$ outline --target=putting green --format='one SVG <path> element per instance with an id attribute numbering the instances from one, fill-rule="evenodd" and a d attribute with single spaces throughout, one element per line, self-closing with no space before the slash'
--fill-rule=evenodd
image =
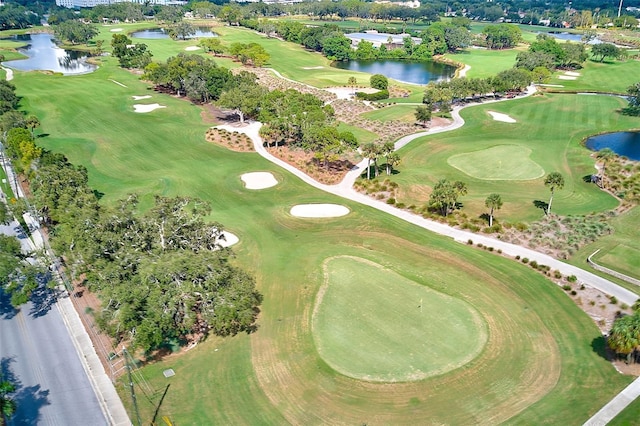
<path id="1" fill-rule="evenodd" d="M 325 264 L 325 282 L 318 294 L 313 317 L 313 334 L 318 351 L 323 359 L 335 370 L 349 377 L 371 381 L 395 382 L 418 380 L 450 371 L 469 362 L 479 354 L 487 341 L 488 335 L 484 321 L 471 306 L 460 300 L 423 286 L 377 264 L 355 257 L 342 256 L 329 259 Z"/>
<path id="2" fill-rule="evenodd" d="M 532 180 L 543 176 L 545 172 L 543 168 L 535 162 L 529 158 L 532 150 L 518 145 L 498 145 L 486 149 L 452 156 L 447 159 L 448 164 L 472 177 L 485 180 Z"/>

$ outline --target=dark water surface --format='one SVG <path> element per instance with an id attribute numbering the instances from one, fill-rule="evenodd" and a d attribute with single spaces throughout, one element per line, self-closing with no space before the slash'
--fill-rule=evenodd
<path id="1" fill-rule="evenodd" d="M 454 76 L 456 68 L 450 65 L 429 61 L 422 62 L 395 60 L 350 60 L 352 61 L 334 62 L 331 66 L 341 69 L 364 72 L 372 74 L 381 74 L 393 79 L 404 82 L 418 84 L 427 84 L 432 81 L 448 80 Z"/>
<path id="2" fill-rule="evenodd" d="M 640 161 L 640 132 L 617 132 L 613 133 L 595 136 L 588 138 L 585 144 L 587 148 L 596 151 L 606 148 L 609 148 L 619 155 L 628 157 L 630 159 Z"/>
<path id="3" fill-rule="evenodd" d="M 132 33 L 131 36 L 133 38 L 148 39 L 169 39 L 169 30 L 162 28 L 153 28 L 151 29 L 143 30 Z M 213 32 L 207 27 L 199 27 L 194 35 L 186 38 L 188 39 L 192 38 L 209 37 L 217 37 L 217 34 Z"/>

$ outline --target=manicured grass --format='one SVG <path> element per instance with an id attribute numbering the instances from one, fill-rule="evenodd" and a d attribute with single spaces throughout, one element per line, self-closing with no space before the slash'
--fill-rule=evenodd
<path id="1" fill-rule="evenodd" d="M 514 67 L 516 57 L 520 50 L 516 49 L 494 50 L 469 48 L 455 54 L 446 54 L 445 57 L 454 61 L 463 63 L 472 67 L 467 71 L 466 76 L 470 78 L 485 78 L 493 76 L 503 71 Z"/>
<path id="2" fill-rule="evenodd" d="M 581 74 L 574 80 L 565 80 L 557 78 L 565 73 L 561 71 L 556 72 L 549 83 L 564 86 L 548 88 L 554 91 L 565 91 L 606 92 L 626 94 L 628 87 L 638 82 L 638 71 L 640 64 L 637 60 L 615 61 L 609 61 L 600 63 L 590 59 L 584 62 L 584 67 L 576 71 Z"/>
<path id="3" fill-rule="evenodd" d="M 636 248 L 621 244 L 614 247 L 604 253 L 602 251 L 593 259 L 598 263 L 604 266 L 640 280 L 640 272 L 639 268 L 640 262 L 640 251 Z"/>
<path id="4" fill-rule="evenodd" d="M 393 120 L 397 120 L 409 122 L 416 122 L 415 117 L 416 105 L 395 105 L 381 108 L 361 115 L 368 119 L 380 121 L 384 122 Z"/>
<path id="5" fill-rule="evenodd" d="M 640 423 L 640 398 L 638 398 L 634 401 L 617 416 L 608 423 L 609 426 L 638 426 Z"/>
<path id="6" fill-rule="evenodd" d="M 339 122 L 337 128 L 341 132 L 345 131 L 349 131 L 353 133 L 357 140 L 359 144 L 375 141 L 379 136 L 377 134 L 361 128 L 354 126 L 352 126 L 342 122 Z"/>
<path id="7" fill-rule="evenodd" d="M 557 191 L 554 198 L 554 211 L 559 214 L 581 214 L 612 209 L 618 204 L 614 198 L 598 189 L 595 185 L 584 182 L 584 177 L 593 173 L 595 163 L 588 150 L 581 145 L 581 141 L 588 136 L 606 130 L 635 128 L 639 123 L 638 119 L 619 115 L 616 110 L 626 103 L 621 99 L 607 96 L 546 95 L 530 98 L 470 107 L 461 112 L 467 124 L 459 130 L 434 135 L 416 140 L 400 151 L 402 163 L 398 168 L 399 173 L 391 178 L 401 185 L 398 200 L 407 204 L 423 205 L 427 200 L 431 185 L 443 178 L 467 182 L 468 194 L 461 198 L 464 213 L 473 218 L 487 212 L 483 202 L 490 193 L 500 193 L 504 204 L 498 214 L 501 219 L 510 221 L 535 220 L 544 213 L 533 205 L 535 200 L 548 201 L 550 193 L 543 183 L 543 178 L 525 181 L 497 180 L 488 181 L 466 174 L 447 163 L 452 156 L 482 151 L 500 145 L 519 146 L 523 149 L 531 150 L 530 159 L 541 167 L 545 174 L 555 171 L 562 173 L 565 180 L 565 188 Z M 495 121 L 486 112 L 490 110 L 505 113 L 518 122 L 511 124 Z"/>
<path id="8" fill-rule="evenodd" d="M 529 158 L 531 150 L 525 147 L 513 145 L 498 145 L 483 150 L 460 154 L 449 157 L 447 161 L 450 165 L 470 176 L 478 179 L 489 180 L 529 180 L 539 178 L 544 175 L 544 170 L 536 163 Z"/>
<path id="9" fill-rule="evenodd" d="M 39 116 L 45 136 L 37 140 L 43 147 L 66 154 L 72 162 L 87 167 L 91 186 L 105 194 L 101 201 L 108 205 L 132 192 L 141 192 L 147 205 L 154 195 L 198 196 L 212 204 L 212 217 L 240 238 L 234 262 L 252 272 L 264 297 L 256 333 L 223 339 L 211 338 L 181 356 L 171 355 L 138 371 L 151 386 L 151 393 L 138 392 L 143 420 L 149 423 L 166 385 L 171 384 L 159 413 L 177 424 L 212 424 L 441 423 L 454 424 L 516 422 L 522 424 L 581 424 L 629 382 L 629 378 L 619 375 L 592 345 L 602 337 L 596 326 L 558 287 L 524 265 L 436 236 L 393 217 L 319 191 L 253 153 L 235 153 L 204 141 L 204 132 L 211 123 L 202 122 L 201 107 L 152 91 L 133 74 L 116 68 L 114 58 L 106 57 L 95 73 L 68 77 L 16 72 L 15 79 L 24 109 Z M 373 262 L 395 274 L 471 307 L 488 327 L 486 348 L 466 366 L 422 381 L 402 383 L 369 383 L 350 378 L 336 372 L 318 355 L 311 330 L 313 305 L 324 278 L 322 264 L 336 256 L 354 256 Z M 549 118 L 549 130 L 538 130 L 540 140 L 552 145 L 560 142 L 548 136 L 559 127 L 536 101 L 527 100 L 491 106 L 491 110 L 507 113 L 522 123 Z M 293 204 L 327 202 L 347 205 L 352 212 L 343 218 L 316 220 L 297 219 L 287 213 Z M 479 107 L 464 114 L 476 135 L 487 130 L 487 138 L 509 138 Z M 264 191 L 245 190 L 239 175 L 253 171 L 272 171 L 280 184 Z M 553 151 L 549 160 L 532 146 L 532 159 L 544 166 L 569 156 L 572 162 L 590 169 L 589 159 L 577 155 L 577 148 Z M 133 103 L 159 103 L 168 107 L 145 114 L 133 113 Z M 601 121 L 605 107 L 588 104 L 593 120 Z M 131 407 L 126 384 L 122 381 L 118 388 L 127 406 Z M 443 146 L 432 146 L 424 156 L 438 156 Z M 177 375 L 167 380 L 160 372 L 173 367 Z M 132 95 L 153 95 L 143 102 L 132 100 Z M 511 182 L 503 189 L 522 190 Z M 620 101 L 607 97 L 608 108 Z M 439 134 L 438 143 L 453 142 Z M 580 133 L 577 122 L 571 141 Z M 543 143 L 536 139 L 525 144 Z"/>
<path id="10" fill-rule="evenodd" d="M 317 348 L 321 357 L 337 371 L 350 377 L 372 381 L 390 382 L 420 380 L 433 375 L 442 374 L 468 363 L 479 354 L 487 339 L 486 329 L 478 313 L 466 303 L 430 289 L 376 264 L 352 257 L 337 257 L 328 260 L 325 265 L 325 284 L 319 292 L 314 311 L 313 328 Z"/>

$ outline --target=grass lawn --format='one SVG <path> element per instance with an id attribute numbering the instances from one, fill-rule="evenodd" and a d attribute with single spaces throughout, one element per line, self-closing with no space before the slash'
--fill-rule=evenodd
<path id="1" fill-rule="evenodd" d="M 201 109 L 185 101 L 151 91 L 134 74 L 115 68 L 116 60 L 107 56 L 95 73 L 71 77 L 15 72 L 15 81 L 24 109 L 38 116 L 43 125 L 37 130 L 48 135 L 37 140 L 45 148 L 66 154 L 73 163 L 87 167 L 91 186 L 104 194 L 102 202 L 108 204 L 133 192 L 141 193 L 148 204 L 155 194 L 200 197 L 212 204 L 212 217 L 240 238 L 233 260 L 253 274 L 264 297 L 256 333 L 223 339 L 213 337 L 181 355 L 170 355 L 137 371 L 151 388 L 138 392 L 143 420 L 150 422 L 162 392 L 170 385 L 159 413 L 177 424 L 254 424 L 401 423 L 492 424 L 504 422 L 523 424 L 581 424 L 631 380 L 617 373 L 600 351 L 601 334 L 591 319 L 579 310 L 562 290 L 526 266 L 432 234 L 396 218 L 319 191 L 253 153 L 234 153 L 205 141 L 204 132 L 211 123 L 204 122 Z M 337 256 L 353 256 L 381 266 L 391 281 L 414 299 L 419 294 L 439 295 L 457 306 L 449 322 L 466 321 L 473 311 L 486 326 L 488 338 L 482 351 L 464 366 L 423 380 L 395 383 L 374 383 L 351 378 L 337 372 L 319 355 L 313 333 L 313 306 L 325 278 L 323 264 Z M 577 179 L 592 169 L 593 162 L 576 143 L 594 128 L 628 126 L 628 120 L 607 112 L 622 102 L 617 98 L 583 97 L 579 107 L 575 96 L 557 95 L 487 106 L 492 110 L 506 113 L 524 124 L 513 126 L 489 120 L 483 106 L 464 112 L 470 128 L 411 144 L 400 156 L 410 165 L 418 164 L 418 154 L 426 162 L 419 164 L 429 175 L 418 176 L 417 169 L 402 165 L 398 177 L 413 176 L 423 183 L 442 176 L 437 167 L 446 167 L 447 150 L 454 154 L 505 142 L 530 147 L 532 160 L 544 167 L 563 170 L 568 180 L 566 194 L 559 192 L 553 206 L 565 211 L 601 208 L 614 202 L 578 184 Z M 327 202 L 346 205 L 352 213 L 336 219 L 299 219 L 288 214 L 292 204 Z M 271 171 L 280 184 L 262 191 L 246 190 L 239 177 L 250 171 Z M 378 294 L 362 291 L 353 295 L 364 303 L 376 298 L 381 309 L 393 309 Z M 267 49 L 283 51 L 275 59 L 286 61 L 289 44 L 264 39 Z M 145 114 L 133 113 L 134 103 L 158 103 L 167 107 Z M 491 183 L 517 198 L 525 188 L 513 182 Z M 254 40 L 255 33 L 233 29 L 235 39 Z M 117 388 L 130 408 L 127 385 L 123 379 Z M 380 277 L 382 272 L 351 265 L 357 271 Z M 547 198 L 547 190 L 535 188 L 528 195 Z M 165 39 L 165 53 L 173 50 L 178 43 Z M 470 183 L 470 194 L 477 194 L 482 181 Z M 169 367 L 177 374 L 168 380 L 160 373 Z M 297 49 L 298 58 L 320 57 Z M 133 101 L 132 95 L 152 95 L 152 99 Z M 571 122 L 565 133 L 558 135 L 561 122 Z M 278 69 L 296 68 L 294 58 Z M 319 70 L 312 79 L 325 82 Z M 515 139 L 519 135 L 532 135 L 525 141 Z M 522 196 L 529 206 L 533 197 Z M 543 143 L 553 148 L 542 152 Z"/>
<path id="2" fill-rule="evenodd" d="M 325 285 L 321 288 L 314 308 L 313 329 L 317 348 L 321 357 L 337 371 L 350 377 L 372 381 L 392 382 L 417 380 L 438 374 L 442 374 L 468 363 L 479 354 L 487 339 L 487 330 L 478 313 L 463 301 L 442 294 L 373 263 L 347 256 L 328 259 L 325 265 Z"/>
<path id="3" fill-rule="evenodd" d="M 563 71 L 556 72 L 550 82 L 552 84 L 564 86 L 549 88 L 555 91 L 604 91 L 614 93 L 622 93 L 626 94 L 628 87 L 638 82 L 638 70 L 640 67 L 640 62 L 631 59 L 623 61 L 616 60 L 611 62 L 607 61 L 601 63 L 588 59 L 584 64 L 583 68 L 576 71 L 581 74 L 574 80 L 570 80 L 560 79 L 559 77 L 564 75 Z"/>
<path id="4" fill-rule="evenodd" d="M 343 122 L 339 122 L 337 128 L 339 132 L 349 131 L 353 133 L 357 140 L 359 144 L 371 142 L 375 140 L 379 137 L 377 134 L 362 128 L 350 125 Z"/>
<path id="5" fill-rule="evenodd" d="M 541 166 L 530 159 L 531 150 L 525 147 L 517 145 L 498 145 L 483 150 L 453 155 L 448 159 L 448 163 L 452 166 L 466 174 L 475 178 L 485 180 L 531 180 L 544 176 L 544 171 Z"/>
<path id="6" fill-rule="evenodd" d="M 614 111 L 625 104 L 622 99 L 606 96 L 548 95 L 471 107 L 461 111 L 467 124 L 458 130 L 422 138 L 413 142 L 399 152 L 402 159 L 398 174 L 391 178 L 401 185 L 398 200 L 407 204 L 421 205 L 427 201 L 431 186 L 440 179 L 460 180 L 467 183 L 468 195 L 462 197 L 463 211 L 473 218 L 487 212 L 483 202 L 490 193 L 501 193 L 504 204 L 498 215 L 501 219 L 512 221 L 530 221 L 540 217 L 544 213 L 533 205 L 534 200 L 548 201 L 550 191 L 544 186 L 542 177 L 529 180 L 494 180 L 491 168 L 507 167 L 514 172 L 531 169 L 530 178 L 540 174 L 536 165 L 542 168 L 545 174 L 555 171 L 562 173 L 565 179 L 565 187 L 554 195 L 554 211 L 559 214 L 581 214 L 611 209 L 618 205 L 616 200 L 593 185 L 584 182 L 583 178 L 593 172 L 594 160 L 580 143 L 586 136 L 606 130 L 637 128 L 640 119 L 620 115 Z M 517 123 L 505 123 L 493 120 L 486 111 L 502 112 L 515 119 Z M 519 147 L 520 161 L 516 167 L 513 155 L 496 151 L 496 147 L 508 147 Z M 476 171 L 464 172 L 452 166 L 460 158 Z M 485 155 L 495 153 L 495 157 Z"/>
<path id="7" fill-rule="evenodd" d="M 466 76 L 470 78 L 485 78 L 493 76 L 502 71 L 513 68 L 519 49 L 492 50 L 484 49 L 477 49 L 469 48 L 455 54 L 446 54 L 445 57 L 451 60 L 469 65 L 471 68 L 467 71 Z"/>
<path id="8" fill-rule="evenodd" d="M 633 402 L 626 408 L 617 416 L 608 423 L 609 426 L 638 426 L 640 423 L 639 417 L 640 409 L 640 398 L 638 398 Z"/>

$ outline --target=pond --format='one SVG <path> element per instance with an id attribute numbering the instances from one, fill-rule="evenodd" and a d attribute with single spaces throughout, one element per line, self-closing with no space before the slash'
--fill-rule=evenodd
<path id="1" fill-rule="evenodd" d="M 605 148 L 609 148 L 619 155 L 624 156 L 636 161 L 640 161 L 640 132 L 615 132 L 617 133 L 612 133 L 595 136 L 588 138 L 585 143 L 586 147 L 592 150 L 597 151 Z"/>
<path id="2" fill-rule="evenodd" d="M 14 69 L 23 71 L 46 70 L 55 72 L 59 72 L 65 75 L 83 74 L 95 71 L 96 66 L 86 62 L 87 57 L 89 56 L 87 52 L 61 49 L 53 42 L 53 35 L 45 33 L 18 36 L 15 40 L 26 41 L 30 44 L 17 50 L 28 57 L 28 59 L 18 60 L 3 62 L 2 65 Z"/>
<path id="3" fill-rule="evenodd" d="M 371 74 L 381 74 L 398 81 L 416 84 L 427 84 L 432 81 L 438 81 L 447 80 L 451 78 L 455 75 L 456 67 L 432 61 L 418 62 L 413 61 L 391 60 L 353 60 L 349 61 L 334 62 L 332 66 L 341 69 L 363 72 Z"/>
<path id="4" fill-rule="evenodd" d="M 169 29 L 161 28 L 154 28 L 150 29 L 138 31 L 131 34 L 131 38 L 150 39 L 166 39 L 170 38 L 169 33 Z M 187 39 L 193 38 L 208 37 L 217 37 L 218 35 L 210 30 L 210 28 L 206 27 L 198 27 L 195 34 L 191 36 L 187 37 Z"/>
<path id="5" fill-rule="evenodd" d="M 582 34 L 580 34 L 565 32 L 552 31 L 544 33 L 537 33 L 540 34 L 544 34 L 549 35 L 559 40 L 575 42 L 582 42 Z M 587 43 L 592 45 L 602 43 L 598 38 L 596 38 Z"/>

